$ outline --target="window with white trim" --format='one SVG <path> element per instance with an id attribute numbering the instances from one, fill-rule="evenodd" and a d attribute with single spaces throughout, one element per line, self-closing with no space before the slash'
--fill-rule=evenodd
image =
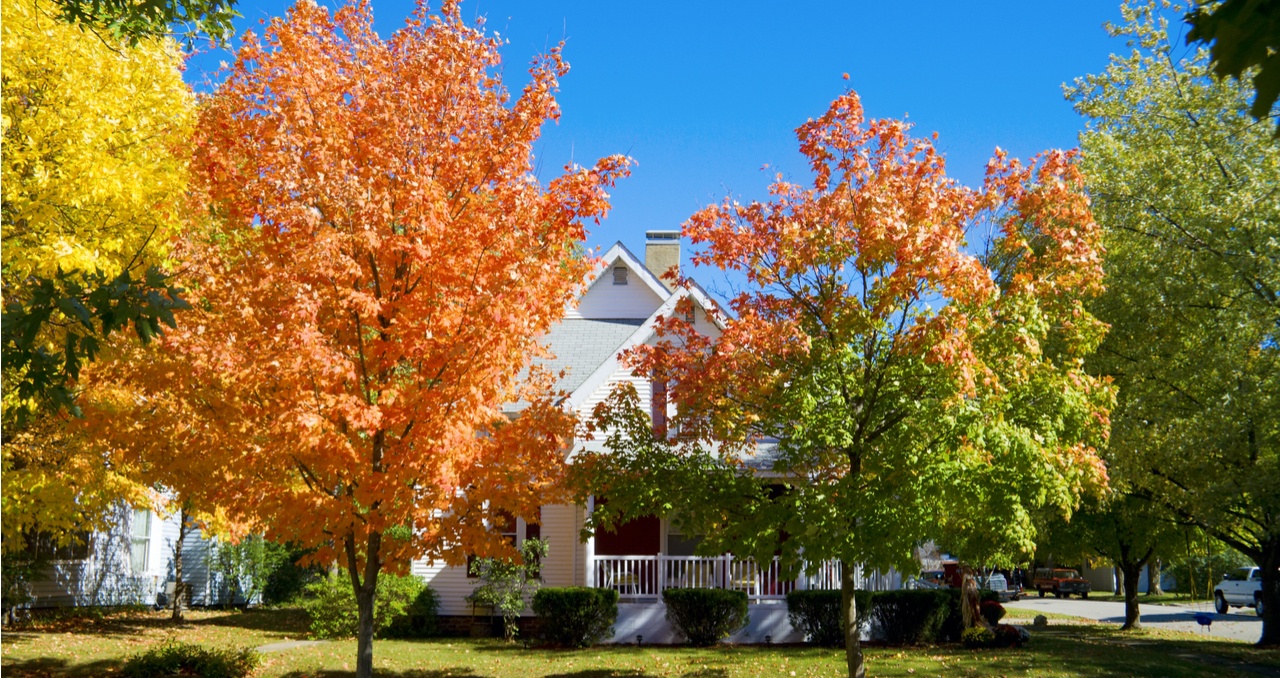
<path id="1" fill-rule="evenodd" d="M 132 571 L 135 576 L 145 572 L 147 568 L 151 531 L 151 512 L 147 509 L 135 509 L 133 513 L 131 540 L 131 565 Z"/>

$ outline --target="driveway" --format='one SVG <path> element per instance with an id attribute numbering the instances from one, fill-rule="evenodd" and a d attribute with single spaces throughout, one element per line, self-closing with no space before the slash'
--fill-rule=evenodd
<path id="1" fill-rule="evenodd" d="M 1230 614 L 1220 615 L 1213 612 L 1211 602 L 1180 605 L 1139 605 L 1140 621 L 1144 627 L 1161 628 L 1198 633 L 1208 633 L 1217 637 L 1255 643 L 1261 638 L 1262 620 L 1246 608 L 1233 608 Z M 1007 607 L 1081 617 L 1105 623 L 1124 624 L 1124 603 L 1073 598 L 1059 599 L 1051 597 L 1024 597 L 1020 601 L 1005 603 Z M 1199 612 L 1206 612 L 1213 615 L 1214 621 L 1207 630 L 1196 622 L 1194 615 Z"/>

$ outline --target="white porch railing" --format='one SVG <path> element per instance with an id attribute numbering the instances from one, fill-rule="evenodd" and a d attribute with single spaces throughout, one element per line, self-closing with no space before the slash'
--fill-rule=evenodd
<path id="1" fill-rule="evenodd" d="M 745 591 L 751 601 L 784 600 L 788 592 L 805 589 L 839 590 L 842 568 L 840 563 L 832 561 L 821 563 L 813 575 L 802 574 L 795 578 L 784 578 L 777 558 L 761 566 L 752 560 L 735 558 L 731 556 L 708 557 L 655 555 L 651 556 L 594 556 L 590 558 L 587 585 L 617 590 L 623 598 L 655 598 L 664 590 L 671 588 L 719 588 Z M 871 590 L 886 590 L 895 586 L 894 573 L 860 573 L 860 588 Z"/>

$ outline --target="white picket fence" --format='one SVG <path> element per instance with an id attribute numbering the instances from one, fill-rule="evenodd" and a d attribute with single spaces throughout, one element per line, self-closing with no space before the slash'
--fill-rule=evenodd
<path id="1" fill-rule="evenodd" d="M 595 556 L 590 559 L 587 585 L 617 590 L 624 599 L 656 598 L 661 591 L 671 588 L 718 588 L 744 591 L 752 602 L 784 600 L 788 592 L 805 589 L 840 590 L 842 564 L 832 561 L 821 563 L 814 574 L 803 574 L 794 578 L 784 578 L 777 558 L 761 566 L 749 559 L 738 559 L 731 556 L 706 557 L 657 555 L 653 556 Z M 871 590 L 886 590 L 896 587 L 900 579 L 893 571 L 885 573 L 877 572 L 859 573 L 860 588 Z"/>

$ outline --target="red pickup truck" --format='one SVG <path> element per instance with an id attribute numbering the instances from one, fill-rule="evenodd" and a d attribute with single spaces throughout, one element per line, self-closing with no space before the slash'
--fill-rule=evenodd
<path id="1" fill-rule="evenodd" d="M 1089 582 L 1081 577 L 1075 570 L 1056 568 L 1040 568 L 1035 571 L 1033 586 L 1039 593 L 1039 597 L 1044 597 L 1046 593 L 1051 592 L 1058 598 L 1067 597 L 1073 594 L 1077 594 L 1082 598 L 1087 598 L 1091 588 Z"/>

